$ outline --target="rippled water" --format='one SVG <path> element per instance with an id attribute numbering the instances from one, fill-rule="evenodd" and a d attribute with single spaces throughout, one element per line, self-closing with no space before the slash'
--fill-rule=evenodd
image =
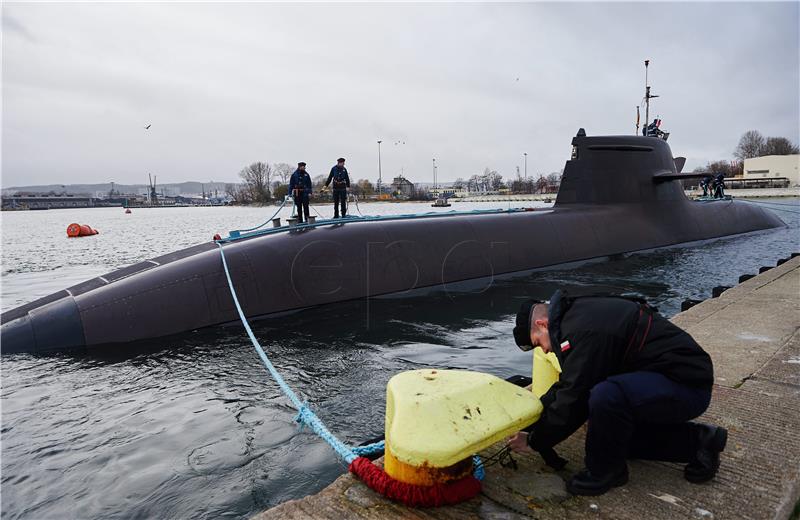
<path id="1" fill-rule="evenodd" d="M 346 470 L 325 444 L 292 424 L 294 413 L 264 370 L 239 326 L 201 331 L 132 346 L 113 355 L 102 353 L 40 357 L 21 355 L 2 357 L 2 517 L 9 518 L 245 517 L 275 504 L 319 490 Z M 683 298 L 709 298 L 712 286 L 735 284 L 740 274 L 754 271 L 800 249 L 800 213 L 777 213 L 790 225 L 785 229 L 714 241 L 692 248 L 679 247 L 645 254 L 628 255 L 575 268 L 541 271 L 521 279 L 499 282 L 480 294 L 468 293 L 370 302 L 368 321 L 364 302 L 347 302 L 253 325 L 270 357 L 291 384 L 312 403 L 332 430 L 347 441 L 357 442 L 382 432 L 385 382 L 398 371 L 428 366 L 475 369 L 506 376 L 526 371 L 531 357 L 515 349 L 510 333 L 517 306 L 526 297 L 548 297 L 555 288 L 632 292 L 649 298 L 667 315 L 676 313 Z M 190 208 L 140 209 L 127 216 L 118 208 L 6 213 L 2 214 L 2 306 L 4 310 L 122 266 L 209 239 L 215 233 L 256 224 L 271 214 L 271 208 Z M 360 208 L 366 213 L 401 213 L 432 210 L 424 204 L 369 204 Z M 66 240 L 65 227 L 74 220 L 100 229 L 100 236 Z M 782 199 L 775 208 L 800 212 L 799 202 Z M 507 204 L 456 204 L 453 209 L 507 207 Z M 327 216 L 330 207 L 317 208 Z"/>

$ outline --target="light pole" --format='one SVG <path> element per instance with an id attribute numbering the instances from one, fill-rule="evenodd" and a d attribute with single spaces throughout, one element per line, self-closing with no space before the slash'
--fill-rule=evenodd
<path id="1" fill-rule="evenodd" d="M 382 193 L 382 176 L 381 163 L 380 146 L 382 142 L 382 140 L 377 140 L 378 148 L 378 163 L 379 171 L 378 188 L 378 192 L 379 198 Z"/>
<path id="2" fill-rule="evenodd" d="M 524 177 L 527 182 L 527 152 L 525 152 L 524 155 Z"/>
<path id="3" fill-rule="evenodd" d="M 436 167 L 436 162 L 435 158 L 432 159 L 433 165 L 433 172 L 434 188 L 434 192 L 438 198 L 437 176 Z"/>

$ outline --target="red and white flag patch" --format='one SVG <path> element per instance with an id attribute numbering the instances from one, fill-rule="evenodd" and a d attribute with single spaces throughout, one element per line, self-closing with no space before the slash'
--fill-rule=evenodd
<path id="1" fill-rule="evenodd" d="M 561 351 L 564 352 L 568 351 L 571 347 L 570 343 L 568 340 L 563 342 L 560 345 Z"/>

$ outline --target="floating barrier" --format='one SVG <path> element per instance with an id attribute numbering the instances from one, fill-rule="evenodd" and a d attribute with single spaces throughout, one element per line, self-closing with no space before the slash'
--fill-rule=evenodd
<path id="1" fill-rule="evenodd" d="M 681 304 L 681 312 L 683 312 L 701 303 L 702 303 L 703 300 L 697 299 L 685 299 Z"/>
<path id="2" fill-rule="evenodd" d="M 75 237 L 96 235 L 100 232 L 94 229 L 87 225 L 80 225 L 76 223 L 71 223 L 67 228 L 67 236 L 71 238 Z"/>
<path id="3" fill-rule="evenodd" d="M 731 288 L 731 286 L 716 286 L 712 288 L 712 298 L 716 298 L 720 296 L 726 290 Z"/>

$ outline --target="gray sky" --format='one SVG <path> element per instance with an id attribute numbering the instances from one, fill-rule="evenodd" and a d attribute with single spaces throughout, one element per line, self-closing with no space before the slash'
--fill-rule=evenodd
<path id="1" fill-rule="evenodd" d="M 674 154 L 688 157 L 687 170 L 715 159 L 729 159 L 741 133 L 752 129 L 798 142 L 799 38 L 800 3 L 657 3 L 402 4 L 3 4 L 2 185 L 93 182 L 146 182 L 148 171 L 157 174 L 160 182 L 235 180 L 237 172 L 250 161 L 307 162 L 312 175 L 324 174 L 341 154 L 354 178 L 377 179 L 377 140 L 381 138 L 384 180 L 404 171 L 412 181 L 431 181 L 431 158 L 438 160 L 440 181 L 465 177 L 489 167 L 510 178 L 527 151 L 529 176 L 560 170 L 568 156 L 571 138 L 582 125 L 590 135 L 634 133 L 635 107 L 643 98 L 644 58 L 651 59 L 650 83 L 657 95 L 651 114 L 661 116 Z"/>

